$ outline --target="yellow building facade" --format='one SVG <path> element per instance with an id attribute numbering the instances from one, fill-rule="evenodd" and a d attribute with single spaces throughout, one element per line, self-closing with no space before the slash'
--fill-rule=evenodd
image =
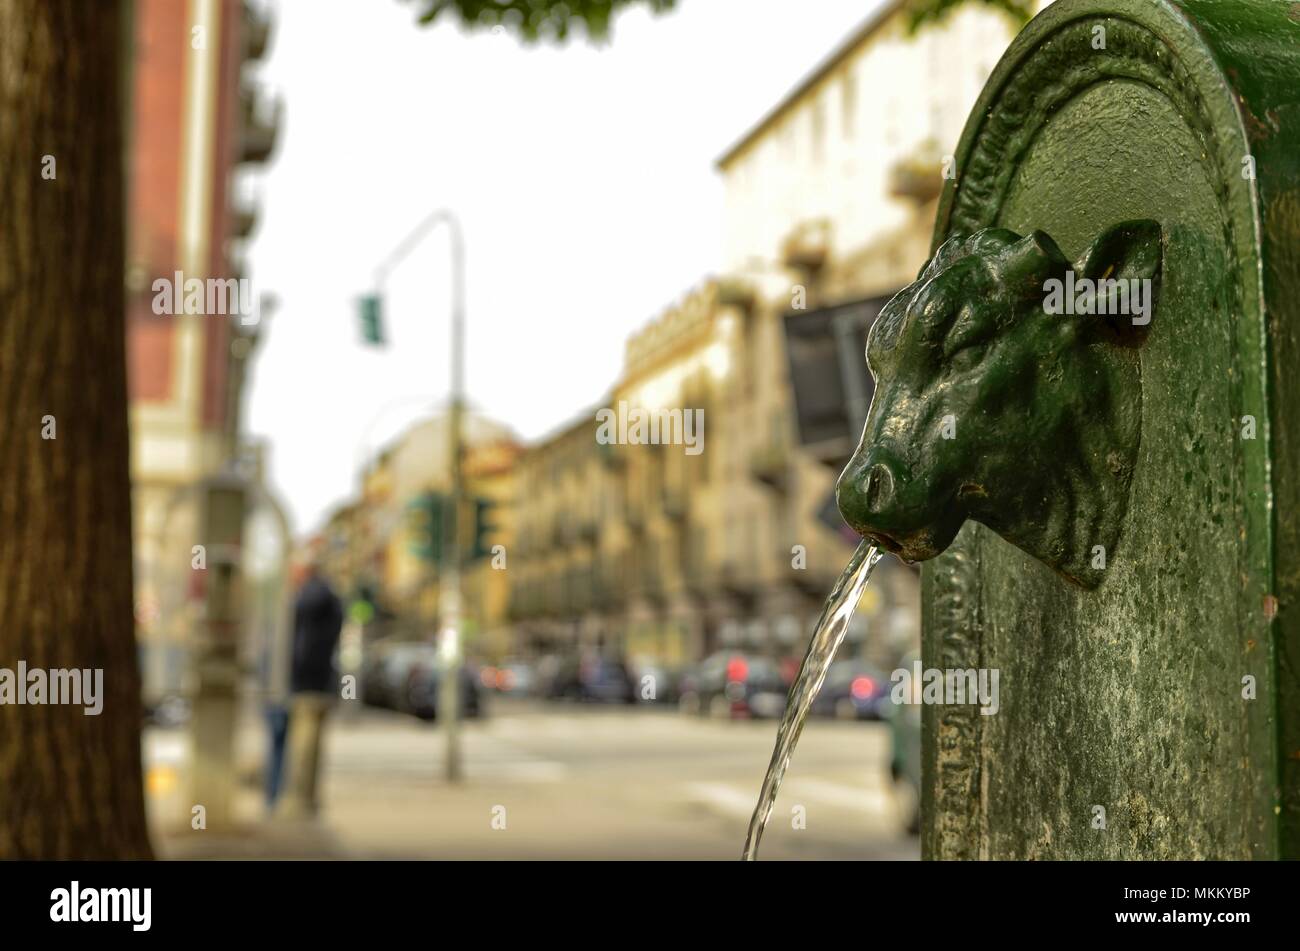
<path id="1" fill-rule="evenodd" d="M 717 163 L 725 192 L 723 274 L 702 282 L 629 339 L 622 376 L 599 406 L 529 449 L 519 462 L 518 557 L 512 572 L 511 610 L 520 653 L 547 654 L 596 647 L 676 667 L 728 647 L 787 657 L 802 650 L 823 601 L 855 544 L 825 516 L 839 468 L 857 436 L 850 424 L 823 444 L 813 445 L 797 419 L 785 324 L 800 314 L 881 301 L 911 280 L 927 257 L 935 203 L 965 116 L 1013 31 L 1002 15 L 970 7 L 914 37 L 906 33 L 901 3 L 891 3 L 862 25 L 732 146 Z M 884 662 L 917 643 L 918 576 L 891 562 L 860 609 L 848 648 Z M 601 441 L 599 415 L 700 411 L 700 451 L 670 442 Z M 852 372 L 869 388 L 859 346 Z"/>

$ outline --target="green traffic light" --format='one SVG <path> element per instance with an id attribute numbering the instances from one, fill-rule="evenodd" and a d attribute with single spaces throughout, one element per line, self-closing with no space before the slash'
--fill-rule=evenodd
<path id="1" fill-rule="evenodd" d="M 495 500 L 484 498 L 476 498 L 474 502 L 475 506 L 474 519 L 474 531 L 470 556 L 472 560 L 478 560 L 490 556 L 492 547 L 489 541 L 489 536 L 496 532 L 498 527 L 490 518 L 493 511 L 498 504 Z"/>
<path id="2" fill-rule="evenodd" d="M 408 507 L 408 531 L 410 538 L 409 551 L 425 562 L 438 562 L 442 555 L 444 531 L 444 511 L 446 500 L 440 493 L 428 492 L 413 500 Z"/>
<path id="3" fill-rule="evenodd" d="M 382 298 L 376 294 L 368 294 L 360 297 L 360 317 L 363 340 L 367 343 L 374 345 L 382 345 L 384 341 L 382 321 Z"/>

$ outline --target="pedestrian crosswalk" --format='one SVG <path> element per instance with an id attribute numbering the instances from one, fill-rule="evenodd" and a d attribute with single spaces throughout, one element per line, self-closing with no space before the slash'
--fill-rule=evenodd
<path id="1" fill-rule="evenodd" d="M 859 786 L 821 779 L 805 778 L 790 780 L 783 788 L 778 801 L 778 805 L 826 806 L 892 820 L 895 808 L 892 792 L 885 787 L 866 784 Z M 733 783 L 696 781 L 684 784 L 684 791 L 687 798 L 729 816 L 750 817 L 756 804 L 759 789 Z"/>
<path id="2" fill-rule="evenodd" d="M 642 714 L 638 712 L 594 714 L 579 710 L 571 713 L 548 714 L 544 716 L 533 714 L 514 714 L 492 717 L 476 727 L 493 736 L 527 738 L 548 737 L 557 739 L 598 737 L 624 739 L 632 732 L 651 732 L 665 734 L 688 732 L 693 725 L 698 731 L 698 725 L 688 718 L 671 713 Z"/>
<path id="3" fill-rule="evenodd" d="M 749 818 L 756 805 L 757 790 L 752 790 L 747 793 L 732 785 L 718 782 L 693 782 L 685 785 L 685 790 L 690 801 L 701 803 L 721 813 L 741 818 Z"/>
<path id="4" fill-rule="evenodd" d="M 379 734 L 372 730 L 355 733 L 340 729 L 326 739 L 325 771 L 330 782 L 383 777 L 395 781 L 433 781 L 445 776 L 445 740 L 440 732 L 398 721 L 398 726 L 390 735 Z M 549 757 L 538 755 L 484 727 L 484 723 L 475 723 L 466 727 L 462 734 L 463 766 L 467 780 L 489 782 L 556 782 L 566 777 L 568 770 L 565 764 Z"/>
<path id="5" fill-rule="evenodd" d="M 788 796 L 809 799 L 876 814 L 886 814 L 893 808 L 891 791 L 879 785 L 866 785 L 859 787 L 817 779 L 793 780 Z"/>
<path id="6" fill-rule="evenodd" d="M 800 775 L 796 770 L 788 776 L 774 807 L 766 840 L 770 846 L 782 842 L 791 847 L 799 847 L 808 829 L 817 842 L 829 834 L 844 837 L 846 841 L 891 841 L 904 844 L 904 805 L 888 784 L 887 778 L 878 772 L 860 771 L 849 778 Z M 682 783 L 680 793 L 685 804 L 708 813 L 738 836 L 743 835 L 757 802 L 758 784 L 705 780 Z"/>
<path id="7" fill-rule="evenodd" d="M 831 842 L 850 850 L 861 848 L 856 857 L 916 859 L 916 840 L 906 832 L 906 804 L 887 783 L 887 779 L 865 774 L 851 778 L 789 775 L 774 807 L 763 840 L 762 856 L 809 857 L 823 854 Z M 757 784 L 707 780 L 682 783 L 680 790 L 683 805 L 712 816 L 716 827 L 735 842 L 738 853 L 756 805 L 759 791 Z"/>

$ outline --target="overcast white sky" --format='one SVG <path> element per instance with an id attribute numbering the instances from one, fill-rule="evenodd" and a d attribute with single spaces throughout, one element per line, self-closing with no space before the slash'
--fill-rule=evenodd
<path id="1" fill-rule="evenodd" d="M 354 489 L 359 461 L 449 390 L 448 254 L 445 235 L 434 235 L 390 277 L 386 304 L 390 345 L 379 351 L 360 344 L 354 299 L 367 288 L 374 267 L 428 211 L 450 205 L 464 220 L 468 255 L 468 391 L 473 407 L 508 424 L 525 438 L 536 438 L 596 403 L 620 372 L 625 338 L 718 266 L 721 247 L 721 187 L 713 160 L 879 5 L 878 0 L 680 0 L 677 12 L 656 18 L 637 8 L 619 16 L 608 45 L 524 46 L 509 36 L 463 32 L 448 19 L 432 29 L 416 26 L 414 6 L 402 0 L 280 0 L 269 61 L 259 69 L 264 83 L 284 96 L 286 111 L 274 164 L 255 183 L 264 212 L 248 256 L 256 291 L 275 293 L 282 302 L 255 357 L 246 425 L 271 441 L 271 477 L 300 531 L 311 530 Z"/>

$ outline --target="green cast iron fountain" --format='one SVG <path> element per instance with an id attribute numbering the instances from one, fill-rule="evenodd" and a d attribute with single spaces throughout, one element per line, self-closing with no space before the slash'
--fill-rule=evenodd
<path id="1" fill-rule="evenodd" d="M 1030 23 L 1006 52 L 972 111 L 939 206 L 932 262 L 881 314 L 867 351 L 878 386 L 861 445 L 838 485 L 842 514 L 862 535 L 904 558 L 923 562 L 923 660 L 927 669 L 1000 671 L 1001 708 L 989 717 L 972 705 L 935 703 L 924 707 L 923 855 L 933 858 L 1300 858 L 1300 371 L 1300 4 L 1277 0 L 1058 0 Z M 1152 293 L 1137 314 L 1059 313 L 1049 306 L 1051 281 L 1149 280 Z"/>

